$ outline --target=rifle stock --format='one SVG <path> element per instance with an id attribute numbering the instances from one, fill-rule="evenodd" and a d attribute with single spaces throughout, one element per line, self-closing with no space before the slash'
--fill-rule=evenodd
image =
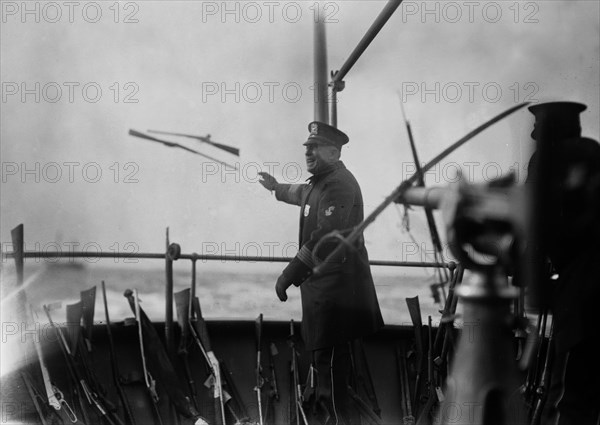
<path id="1" fill-rule="evenodd" d="M 415 336 L 415 345 L 417 358 L 416 367 L 415 390 L 412 405 L 417 412 L 420 400 L 421 382 L 421 378 L 425 353 L 423 349 L 423 335 L 421 311 L 418 296 L 405 299 L 413 325 Z"/>
<path id="2" fill-rule="evenodd" d="M 181 330 L 181 333 L 178 350 L 178 355 L 182 361 L 189 389 L 192 397 L 192 401 L 196 409 L 198 408 L 197 395 L 197 390 L 189 362 L 189 356 L 188 347 L 190 339 L 189 311 L 190 297 L 190 287 L 176 293 L 173 293 L 176 307 L 177 320 Z"/>
<path id="3" fill-rule="evenodd" d="M 121 384 L 118 363 L 116 355 L 114 341 L 112 335 L 111 324 L 109 314 L 106 292 L 105 283 L 103 280 L 101 284 L 105 314 L 105 323 L 109 348 L 109 352 L 113 382 L 115 386 L 124 411 L 125 417 L 129 424 L 135 425 L 135 418 L 133 414 L 126 394 Z"/>

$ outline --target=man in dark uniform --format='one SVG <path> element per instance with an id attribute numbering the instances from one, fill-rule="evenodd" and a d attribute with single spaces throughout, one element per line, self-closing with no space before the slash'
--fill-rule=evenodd
<path id="1" fill-rule="evenodd" d="M 563 163 L 556 172 L 559 185 L 556 189 L 560 194 L 560 201 L 557 206 L 560 214 L 555 232 L 556 247 L 551 258 L 559 274 L 554 294 L 552 306 L 554 325 L 554 361 L 544 423 L 555 425 L 597 425 L 600 420 L 600 392 L 597 388 L 600 380 L 600 364 L 597 359 L 598 332 L 596 307 L 600 294 L 600 280 L 598 276 L 600 228 L 600 145 L 597 141 L 587 138 L 564 139 L 557 152 Z"/>
<path id="2" fill-rule="evenodd" d="M 351 374 L 349 341 L 373 333 L 383 326 L 383 322 L 369 266 L 367 253 L 362 237 L 357 246 L 346 250 L 341 258 L 327 264 L 322 274 L 315 276 L 312 271 L 314 267 L 313 250 L 323 237 L 333 231 L 349 229 L 359 224 L 363 219 L 363 202 L 360 188 L 355 178 L 339 159 L 342 146 L 348 142 L 348 137 L 336 128 L 321 122 L 311 122 L 309 126 L 309 137 L 304 144 L 307 169 L 312 175 L 306 184 L 281 184 L 267 173 L 260 173 L 262 178 L 260 182 L 266 189 L 274 191 L 278 200 L 300 206 L 300 250 L 278 278 L 275 289 L 280 301 L 287 301 L 286 290 L 292 285 L 300 287 L 302 302 L 302 334 L 306 350 L 312 352 L 317 381 L 317 387 L 312 411 L 318 423 L 354 424 L 358 421 L 347 390 L 348 378 Z M 317 254 L 322 261 L 337 246 L 336 242 L 322 241 Z"/>
<path id="3" fill-rule="evenodd" d="M 549 167 L 543 183 L 548 187 L 549 207 L 546 230 L 547 236 L 546 252 L 553 272 L 558 274 L 558 280 L 551 284 L 548 278 L 544 284 L 542 298 L 546 300 L 551 310 L 554 324 L 553 328 L 552 366 L 549 389 L 540 424 L 565 425 L 597 424 L 600 419 L 600 393 L 596 389 L 600 376 L 600 363 L 596 362 L 596 331 L 595 302 L 600 296 L 600 280 L 597 275 L 597 265 L 600 260 L 600 249 L 597 242 L 600 237 L 600 145 L 594 140 L 581 137 L 580 113 L 586 109 L 585 105 L 573 102 L 549 102 L 529 107 L 536 119 L 531 137 L 539 143 L 547 143 Z M 535 152 L 529 164 L 530 175 L 535 175 L 538 159 Z"/>

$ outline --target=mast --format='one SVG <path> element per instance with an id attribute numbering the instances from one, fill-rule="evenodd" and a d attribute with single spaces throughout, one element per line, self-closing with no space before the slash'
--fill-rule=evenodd
<path id="1" fill-rule="evenodd" d="M 327 52 L 325 26 L 325 18 L 323 11 L 322 3 L 318 2 L 318 9 L 314 25 L 314 92 L 315 96 L 314 113 L 314 120 L 329 124 L 329 115 L 327 98 L 328 96 L 328 81 Z"/>

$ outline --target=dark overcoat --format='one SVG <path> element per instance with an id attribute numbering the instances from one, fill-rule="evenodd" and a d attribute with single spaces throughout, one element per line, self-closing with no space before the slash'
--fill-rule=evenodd
<path id="1" fill-rule="evenodd" d="M 368 256 L 362 237 L 353 250 L 347 248 L 342 259 L 327 267 L 322 275 L 313 276 L 311 272 L 314 265 L 312 258 L 312 250 L 322 237 L 334 230 L 349 230 L 363 221 L 363 200 L 358 182 L 340 160 L 326 170 L 311 177 L 307 184 L 279 184 L 275 192 L 278 200 L 300 206 L 300 219 L 299 252 L 284 272 L 295 286 L 300 286 L 302 303 L 302 335 L 308 351 L 332 346 L 373 333 L 383 326 L 383 322 L 368 261 Z M 337 244 L 327 242 L 320 247 L 317 254 L 320 259 L 325 259 Z"/>

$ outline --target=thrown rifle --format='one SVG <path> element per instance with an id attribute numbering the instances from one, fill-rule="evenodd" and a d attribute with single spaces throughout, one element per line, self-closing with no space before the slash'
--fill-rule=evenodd
<path id="1" fill-rule="evenodd" d="M 201 142 L 206 143 L 215 147 L 221 149 L 237 156 L 240 154 L 240 150 L 237 148 L 219 143 L 217 143 L 211 140 L 211 136 L 209 133 L 205 136 L 198 136 L 180 133 L 162 131 L 154 130 L 146 130 L 150 133 L 177 136 L 195 139 Z"/>
<path id="2" fill-rule="evenodd" d="M 255 370 L 256 380 L 256 385 L 254 391 L 256 392 L 258 408 L 259 424 L 263 425 L 262 402 L 262 388 L 264 384 L 264 379 L 262 375 L 261 355 L 262 337 L 262 333 L 263 315 L 261 312 L 255 322 L 256 350 L 256 366 Z"/>
<path id="3" fill-rule="evenodd" d="M 131 410 L 127 396 L 121 384 L 120 374 L 115 349 L 114 341 L 112 335 L 111 325 L 108 308 L 107 298 L 106 293 L 105 282 L 101 281 L 102 290 L 105 313 L 105 322 L 109 347 L 109 352 L 111 364 L 112 378 L 124 411 L 126 420 L 132 425 L 135 425 L 135 418 Z"/>
<path id="4" fill-rule="evenodd" d="M 222 165 L 236 169 L 238 168 L 234 166 L 202 153 L 177 143 L 170 142 L 153 137 L 132 129 L 129 130 L 129 135 L 151 141 L 157 142 L 169 147 L 174 147 L 183 149 L 187 151 L 203 157 L 215 162 L 219 163 Z"/>
<path id="5" fill-rule="evenodd" d="M 155 388 L 155 382 L 145 366 L 148 359 L 149 369 L 154 371 L 163 385 L 168 396 L 176 411 L 185 417 L 193 420 L 197 424 L 206 424 L 205 420 L 191 404 L 189 399 L 181 389 L 178 377 L 165 348 L 160 339 L 156 330 L 147 316 L 139 304 L 139 299 L 136 292 L 127 289 L 123 295 L 128 299 L 130 307 L 135 314 L 138 321 L 138 329 L 140 340 L 140 347 L 142 351 L 142 361 L 144 369 L 144 374 L 147 387 L 155 404 L 157 414 L 158 412 L 158 395 Z"/>

